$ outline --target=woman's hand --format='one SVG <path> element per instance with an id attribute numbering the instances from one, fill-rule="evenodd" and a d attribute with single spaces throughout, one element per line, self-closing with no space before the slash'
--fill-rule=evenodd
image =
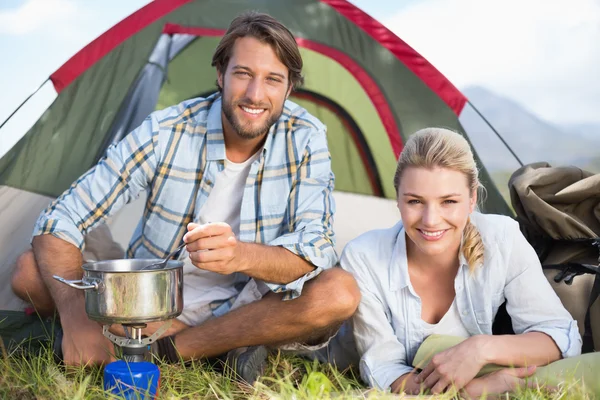
<path id="1" fill-rule="evenodd" d="M 391 388 L 392 393 L 405 393 L 411 395 L 418 395 L 421 391 L 421 386 L 414 380 L 415 374 L 415 369 L 411 372 L 403 375 L 398 378 L 392 383 Z"/>
<path id="2" fill-rule="evenodd" d="M 487 362 L 484 351 L 486 339 L 484 335 L 472 336 L 459 344 L 435 355 L 423 370 L 415 377 L 415 381 L 424 387 L 430 389 L 432 393 L 437 394 L 444 392 L 451 387 L 459 390 L 472 381 L 482 368 Z"/>
<path id="3" fill-rule="evenodd" d="M 478 398 L 484 395 L 498 394 L 515 391 L 517 388 L 525 386 L 532 387 L 536 387 L 536 382 L 533 380 L 526 381 L 524 378 L 531 376 L 537 368 L 534 365 L 529 367 L 523 367 L 514 369 L 510 368 L 503 369 L 473 380 L 465 386 L 462 392 L 462 396 L 468 399 L 473 398 Z"/>

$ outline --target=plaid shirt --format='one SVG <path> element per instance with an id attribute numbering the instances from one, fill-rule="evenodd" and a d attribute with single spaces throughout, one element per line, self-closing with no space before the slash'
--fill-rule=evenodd
<path id="1" fill-rule="evenodd" d="M 206 98 L 194 99 L 152 114 L 136 129 L 117 144 L 111 146 L 102 160 L 79 179 L 41 214 L 37 221 L 33 235 L 51 234 L 82 248 L 84 234 L 146 191 L 148 195 L 143 215 L 132 237 L 127 252 L 128 258 L 149 258 L 164 257 L 181 243 L 187 225 L 206 202 L 218 173 L 224 169 L 225 149 L 221 117 L 221 96 L 216 94 Z M 294 298 L 300 295 L 304 282 L 337 263 L 332 225 L 335 208 L 332 192 L 334 182 L 324 125 L 298 105 L 286 100 L 282 115 L 269 131 L 261 156 L 252 164 L 244 189 L 240 219 L 240 240 L 284 247 L 314 265 L 315 270 L 286 285 L 267 284 L 274 292 L 286 292 L 286 298 Z"/>

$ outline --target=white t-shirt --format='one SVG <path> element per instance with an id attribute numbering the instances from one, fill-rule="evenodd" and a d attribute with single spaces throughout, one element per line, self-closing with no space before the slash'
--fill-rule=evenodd
<path id="1" fill-rule="evenodd" d="M 224 169 L 216 176 L 215 181 L 208 198 L 202 208 L 196 211 L 194 221 L 201 224 L 212 222 L 224 222 L 230 225 L 235 235 L 239 235 L 241 206 L 246 181 L 252 164 L 260 156 L 260 151 L 242 163 L 235 163 L 225 159 Z M 236 274 L 224 275 L 213 272 L 201 270 L 193 265 L 187 253 L 183 257 L 184 265 L 184 288 L 183 292 L 184 302 L 184 313 L 178 318 L 189 325 L 194 325 L 204 322 L 195 318 L 195 310 L 214 301 L 227 299 L 239 293 L 234 286 L 236 282 Z"/>
<path id="2" fill-rule="evenodd" d="M 449 335 L 467 338 L 470 336 L 460 317 L 456 301 L 455 299 L 446 313 L 437 324 L 430 324 L 421 319 L 424 331 L 424 338 L 425 338 L 433 334 Z"/>
<path id="3" fill-rule="evenodd" d="M 219 172 L 215 180 L 214 185 L 207 200 L 197 215 L 195 219 L 198 223 L 203 224 L 214 222 L 225 222 L 230 225 L 235 235 L 239 236 L 241 206 L 244 189 L 251 165 L 258 157 L 261 152 L 258 152 L 242 163 L 234 163 L 225 158 L 225 165 L 223 170 Z"/>

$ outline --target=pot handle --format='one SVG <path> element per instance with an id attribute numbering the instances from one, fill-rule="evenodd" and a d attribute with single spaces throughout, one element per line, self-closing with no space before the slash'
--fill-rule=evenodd
<path id="1" fill-rule="evenodd" d="M 53 278 L 65 284 L 74 288 L 84 290 L 91 289 L 98 290 L 99 288 L 99 283 L 95 281 L 87 282 L 80 279 L 81 280 L 67 280 L 59 276 L 53 274 Z"/>

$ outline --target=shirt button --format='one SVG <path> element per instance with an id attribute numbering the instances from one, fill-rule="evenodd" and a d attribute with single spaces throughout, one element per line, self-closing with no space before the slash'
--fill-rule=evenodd
<path id="1" fill-rule="evenodd" d="M 457 290 L 460 290 L 458 291 L 462 290 L 462 285 L 458 285 L 457 288 Z"/>
<path id="2" fill-rule="evenodd" d="M 466 316 L 468 313 L 467 311 L 463 311 L 462 315 Z"/>

